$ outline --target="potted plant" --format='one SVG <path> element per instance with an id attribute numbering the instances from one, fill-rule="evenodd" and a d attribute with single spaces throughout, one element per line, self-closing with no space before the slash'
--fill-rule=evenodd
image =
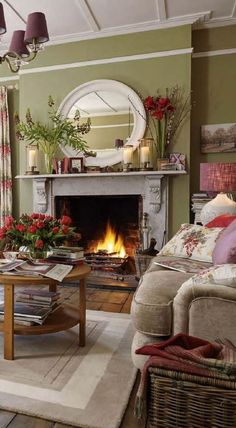
<path id="1" fill-rule="evenodd" d="M 71 227 L 72 221 L 69 216 L 63 216 L 59 219 L 54 218 L 51 216 L 42 214 L 34 213 L 31 215 L 24 214 L 17 220 L 10 216 L 6 220 L 5 226 L 0 229 L 0 240 L 4 242 L 5 249 L 18 250 L 22 246 L 26 246 L 32 259 L 45 258 L 47 251 L 58 243 L 62 243 L 66 240 L 70 239 L 77 241 L 81 239 L 81 235 L 75 231 L 75 227 Z"/>
<path id="2" fill-rule="evenodd" d="M 29 107 L 26 112 L 25 121 L 20 121 L 18 114 L 15 114 L 16 130 L 16 135 L 19 140 L 26 140 L 31 144 L 36 143 L 45 156 L 46 173 L 52 173 L 53 167 L 53 163 L 52 161 L 56 154 L 56 152 L 59 147 L 68 145 L 79 152 L 85 152 L 88 147 L 86 142 L 83 136 L 89 132 L 91 123 L 89 117 L 85 123 L 80 124 L 80 115 L 79 110 L 76 110 L 73 120 L 64 117 L 56 111 L 54 99 L 49 95 L 48 103 L 49 109 L 48 113 L 49 119 L 49 123 L 42 123 L 38 121 L 33 121 Z"/>

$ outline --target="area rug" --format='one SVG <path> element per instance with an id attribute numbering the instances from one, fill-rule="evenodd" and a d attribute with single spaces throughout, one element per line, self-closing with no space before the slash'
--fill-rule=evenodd
<path id="1" fill-rule="evenodd" d="M 37 336 L 15 336 L 15 361 L 9 361 L 3 360 L 0 354 L 0 408 L 67 424 L 79 427 L 94 428 L 119 428 L 137 372 L 131 361 L 130 351 L 133 332 L 130 315 L 95 311 L 87 311 L 87 345 L 83 348 L 78 348 L 78 326 L 68 331 L 52 334 Z"/>

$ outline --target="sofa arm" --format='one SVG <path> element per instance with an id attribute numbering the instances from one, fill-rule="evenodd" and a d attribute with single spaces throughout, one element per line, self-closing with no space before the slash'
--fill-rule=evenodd
<path id="1" fill-rule="evenodd" d="M 220 337 L 226 337 L 236 343 L 236 331 L 235 327 L 236 313 L 236 288 L 229 287 L 224 285 L 210 283 L 198 284 L 191 279 L 181 286 L 173 302 L 173 333 L 176 334 L 182 332 L 210 340 Z"/>

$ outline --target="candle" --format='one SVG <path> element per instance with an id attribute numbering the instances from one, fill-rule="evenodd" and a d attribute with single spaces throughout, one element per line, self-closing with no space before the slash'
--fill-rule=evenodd
<path id="1" fill-rule="evenodd" d="M 140 148 L 140 161 L 141 163 L 145 163 L 150 162 L 150 152 L 149 147 L 145 146 L 144 146 Z"/>
<path id="2" fill-rule="evenodd" d="M 133 151 L 132 147 L 124 147 L 123 154 L 123 160 L 124 164 L 131 164 L 132 162 Z"/>
<path id="3" fill-rule="evenodd" d="M 32 150 L 29 150 L 29 154 L 28 161 L 29 167 L 31 168 L 36 166 L 36 151 L 34 149 L 30 149 Z"/>

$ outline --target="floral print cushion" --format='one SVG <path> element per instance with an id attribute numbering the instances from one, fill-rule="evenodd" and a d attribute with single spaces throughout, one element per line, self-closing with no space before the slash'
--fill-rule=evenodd
<path id="1" fill-rule="evenodd" d="M 213 228 L 208 228 L 203 226 L 190 224 L 182 224 L 180 229 L 174 236 L 162 249 L 159 253 L 159 255 L 162 255 L 180 257 L 190 258 L 190 259 L 208 262 L 212 262 L 212 253 L 215 246 L 216 240 L 219 234 L 223 229 L 219 227 Z"/>

